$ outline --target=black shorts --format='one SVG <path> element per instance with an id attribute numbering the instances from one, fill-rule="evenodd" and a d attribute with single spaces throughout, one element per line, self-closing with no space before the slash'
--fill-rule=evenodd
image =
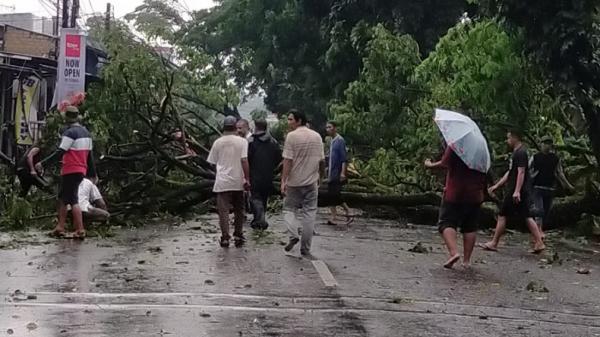
<path id="1" fill-rule="evenodd" d="M 531 200 L 528 195 L 529 194 L 522 193 L 521 198 L 521 202 L 517 204 L 514 201 L 511 195 L 506 196 L 503 201 L 500 208 L 499 215 L 505 217 L 516 217 L 525 219 L 531 217 L 532 217 L 531 204 Z"/>
<path id="2" fill-rule="evenodd" d="M 78 204 L 78 190 L 81 183 L 84 177 L 84 175 L 80 173 L 75 173 L 73 174 L 68 174 L 61 177 L 61 186 L 60 190 L 59 197 L 65 205 L 69 205 L 73 206 Z"/>
<path id="3" fill-rule="evenodd" d="M 329 203 L 333 206 L 337 206 L 343 204 L 342 193 L 342 189 L 343 183 L 339 181 L 328 182 L 328 195 L 330 199 Z"/>
<path id="4" fill-rule="evenodd" d="M 461 229 L 461 233 L 469 233 L 476 232 L 478 228 L 478 223 L 480 211 L 480 203 L 458 203 L 443 201 L 439 213 L 438 229 L 441 234 L 447 228 Z"/>

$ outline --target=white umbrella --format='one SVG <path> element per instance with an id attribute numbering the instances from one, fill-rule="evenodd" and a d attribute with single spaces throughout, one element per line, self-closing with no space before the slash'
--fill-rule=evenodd
<path id="1" fill-rule="evenodd" d="M 468 117 L 462 114 L 447 110 L 435 109 L 435 121 L 449 147 L 454 151 L 469 168 L 480 172 L 487 173 L 491 166 L 491 159 L 487 142 L 476 123 Z"/>

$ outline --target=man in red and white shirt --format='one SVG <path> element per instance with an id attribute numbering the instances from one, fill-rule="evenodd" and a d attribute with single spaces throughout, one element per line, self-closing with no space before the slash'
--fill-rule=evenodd
<path id="1" fill-rule="evenodd" d="M 79 124 L 79 112 L 77 108 L 70 105 L 65 113 L 65 119 L 67 126 L 66 130 L 63 132 L 61 142 L 58 149 L 51 155 L 41 161 L 36 165 L 36 169 L 40 172 L 42 171 L 44 164 L 62 158 L 61 179 L 61 186 L 59 196 L 58 223 L 51 235 L 61 237 L 65 236 L 65 225 L 68 211 L 67 206 L 71 206 L 75 231 L 73 238 L 82 239 L 86 236 L 83 224 L 81 207 L 79 207 L 78 194 L 79 187 L 85 176 L 96 177 L 95 167 L 92 154 L 92 140 L 90 132 L 84 127 Z"/>

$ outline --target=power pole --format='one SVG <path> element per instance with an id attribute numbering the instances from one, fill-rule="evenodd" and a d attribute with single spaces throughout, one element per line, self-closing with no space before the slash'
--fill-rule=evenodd
<path id="1" fill-rule="evenodd" d="M 54 35 L 57 36 L 59 35 L 59 29 L 60 25 L 59 21 L 60 17 L 60 5 L 61 1 L 59 0 L 57 0 L 56 3 L 56 16 L 54 24 Z"/>
<path id="2" fill-rule="evenodd" d="M 111 3 L 107 3 L 106 6 L 105 26 L 105 28 L 108 32 L 110 30 L 111 12 Z"/>
<path id="3" fill-rule="evenodd" d="M 76 29 L 77 23 L 76 21 L 79 16 L 79 11 L 80 7 L 79 0 L 73 0 L 73 4 L 71 10 L 71 16 L 70 21 L 71 19 L 70 26 L 71 27 Z"/>
<path id="4" fill-rule="evenodd" d="M 62 28 L 69 28 L 69 7 L 70 3 L 69 0 L 62 0 L 63 5 L 62 6 Z"/>

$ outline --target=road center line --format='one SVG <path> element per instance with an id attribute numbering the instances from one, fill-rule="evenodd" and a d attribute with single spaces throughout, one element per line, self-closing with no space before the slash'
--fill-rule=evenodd
<path id="1" fill-rule="evenodd" d="M 317 271 L 326 287 L 329 288 L 337 287 L 339 285 L 338 284 L 334 277 L 327 266 L 323 261 L 319 260 L 315 260 L 311 262 Z"/>

